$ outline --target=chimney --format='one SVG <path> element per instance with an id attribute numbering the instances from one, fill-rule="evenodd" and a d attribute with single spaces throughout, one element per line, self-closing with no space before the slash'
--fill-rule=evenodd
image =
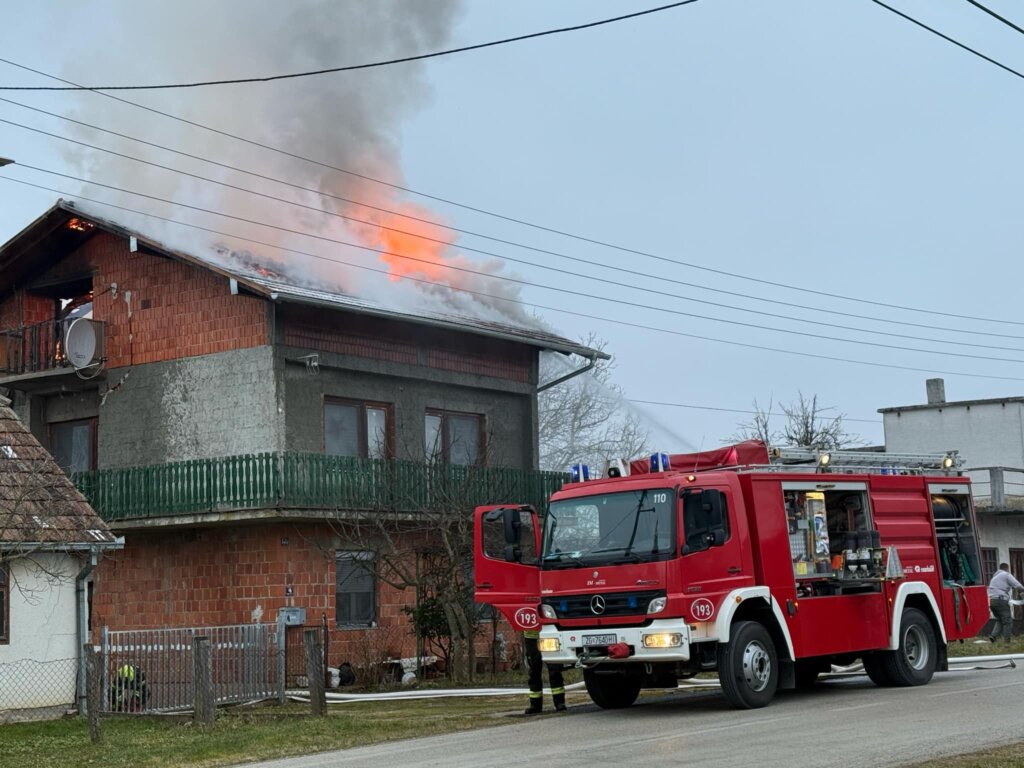
<path id="1" fill-rule="evenodd" d="M 941 404 L 946 402 L 945 398 L 944 379 L 940 378 L 926 379 L 927 404 Z"/>

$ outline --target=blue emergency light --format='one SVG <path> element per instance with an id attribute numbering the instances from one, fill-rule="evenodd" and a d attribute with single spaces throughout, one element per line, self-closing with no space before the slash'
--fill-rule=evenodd
<path id="1" fill-rule="evenodd" d="M 659 472 L 671 470 L 671 467 L 668 454 L 662 453 L 655 453 L 650 456 L 650 472 Z"/>
<path id="2" fill-rule="evenodd" d="M 570 469 L 572 482 L 578 482 L 589 481 L 590 477 L 589 468 L 588 464 L 573 464 Z"/>

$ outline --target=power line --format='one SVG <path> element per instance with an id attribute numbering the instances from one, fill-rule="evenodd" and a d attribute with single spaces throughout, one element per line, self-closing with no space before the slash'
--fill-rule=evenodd
<path id="1" fill-rule="evenodd" d="M 968 0 L 966 1 L 1008 26 L 1024 35 L 1024 29 L 1002 16 L 996 13 L 976 0 Z"/>
<path id="2" fill-rule="evenodd" d="M 870 0 L 875 4 L 891 12 L 949 42 L 958 47 L 1020 78 L 1024 79 L 1024 74 L 994 59 L 963 43 L 890 6 L 880 0 Z"/>
<path id="3" fill-rule="evenodd" d="M 382 67 L 440 57 L 514 43 L 547 36 L 584 30 L 653 14 L 693 3 L 698 0 L 682 0 L 673 3 L 633 13 L 582 24 L 537 32 L 471 45 L 423 54 L 361 64 L 269 76 L 166 84 L 144 85 L 51 87 L 41 86 L 0 86 L 0 90 L 33 91 L 118 91 L 180 89 L 213 86 L 261 83 Z"/>
<path id="4" fill-rule="evenodd" d="M 569 295 L 679 316 L 704 320 L 758 330 L 762 330 L 836 342 L 909 352 L 1009 363 L 1024 364 L 1024 359 L 1008 358 L 926 349 L 844 338 L 768 326 L 674 310 L 669 308 L 597 295 L 565 288 L 559 288 L 521 279 L 489 273 L 449 264 L 442 264 L 408 255 L 374 248 L 347 241 L 297 230 L 176 201 L 19 162 L 19 167 L 151 200 L 218 216 L 287 233 L 435 266 L 519 285 L 545 289 Z M 669 297 L 674 294 L 633 286 L 628 286 L 651 293 L 661 293 Z M 575 272 L 549 267 L 549 269 L 571 276 L 577 276 Z M 614 285 L 622 285 L 613 281 L 593 278 Z"/>
<path id="5" fill-rule="evenodd" d="M 590 320 L 643 330 L 757 350 L 850 364 L 941 375 L 1007 381 L 1024 381 L 1024 378 L 923 368 L 851 359 L 757 345 L 748 343 L 693 334 L 662 327 L 652 326 L 583 313 L 559 307 L 548 306 L 458 287 L 406 275 L 395 275 L 387 270 L 371 267 L 277 245 L 138 210 L 7 176 L 0 176 L 0 180 L 16 183 L 125 211 L 246 242 L 275 248 L 281 251 L 305 256 L 403 279 L 422 284 L 525 307 L 550 311 Z M 237 218 L 204 209 L 198 209 L 211 214 L 232 218 Z M 383 252 L 361 246 L 354 246 L 379 253 Z"/>
<path id="6" fill-rule="evenodd" d="M 542 225 L 473 206 L 359 173 L 244 137 L 107 93 L 93 91 L 98 95 L 194 127 L 259 148 L 393 189 L 462 209 L 560 236 L 626 253 L 750 282 L 832 298 L 876 306 L 937 316 L 1009 325 L 1024 326 L 1024 322 L 980 317 L 923 309 L 859 298 L 757 278 L 662 256 Z M 82 89 L 82 86 L 65 79 L 0 57 L 0 62 L 61 82 L 68 83 Z M 773 301 L 769 299 L 755 299 L 768 302 Z M 980 333 L 948 329 L 966 333 Z"/>
<path id="7" fill-rule="evenodd" d="M 827 322 L 818 318 L 808 319 L 736 306 L 678 294 L 643 286 L 630 284 L 542 264 L 464 245 L 388 226 L 382 224 L 304 204 L 179 169 L 12 121 L 0 117 L 0 122 L 39 134 L 106 153 L 163 170 L 278 202 L 354 222 L 409 236 L 450 247 L 458 247 L 462 250 L 509 261 L 574 277 L 582 277 L 589 280 L 618 287 L 626 287 L 665 297 L 741 312 L 842 330 L 964 347 L 1024 352 L 1022 348 L 939 339 L 851 326 Z M 609 266 L 578 257 L 508 241 L 500 240 L 504 243 L 531 250 L 535 250 L 592 267 L 597 266 L 623 273 L 670 283 L 757 300 L 805 308 L 788 302 L 781 302 L 733 292 L 622 267 Z M 958 333 L 988 335 L 1019 339 L 1019 336 L 968 331 L 959 329 L 907 323 L 912 326 Z M 172 152 L 178 152 L 161 145 L 136 139 L 125 134 L 116 133 L 115 135 Z M 838 314 L 880 322 L 903 324 L 899 321 L 893 321 L 838 312 Z M 192 158 L 198 159 L 245 173 L 249 172 L 186 153 L 180 153 Z M 400 216 L 405 215 L 375 206 L 365 206 L 371 209 Z M 335 198 L 357 205 L 363 204 L 343 198 Z M 313 188 L 298 187 L 306 191 L 317 193 Z M 40 110 L 36 110 L 59 118 L 62 116 Z M 0 102 L 22 105 L 0 98 Z M 433 223 L 428 220 L 410 217 L 418 221 Z M 106 130 L 93 126 L 86 126 L 104 132 Z M 470 234 L 490 239 L 487 235 Z M 73 177 L 77 180 L 92 183 L 87 180 Z M 73 123 L 87 125 L 72 119 Z M 833 310 L 815 310 L 831 313 Z M 43 169 L 36 169 L 45 172 L 54 173 Z M 130 190 L 122 190 L 118 189 L 133 194 Z M 261 178 L 270 178 L 254 174 Z M 324 193 L 329 197 L 337 197 Z"/>
<path id="8" fill-rule="evenodd" d="M 672 407 L 752 415 L 759 415 L 759 411 L 706 406 L 668 402 L 636 399 L 632 398 L 626 398 L 630 402 L 638 404 L 661 406 L 662 407 Z M 840 416 L 844 422 L 850 422 L 867 423 L 878 425 L 884 423 L 880 420 L 863 419 Z M 766 414 L 769 418 L 780 417 L 784 417 L 785 413 Z M 816 417 L 820 420 L 829 420 L 834 417 Z"/>

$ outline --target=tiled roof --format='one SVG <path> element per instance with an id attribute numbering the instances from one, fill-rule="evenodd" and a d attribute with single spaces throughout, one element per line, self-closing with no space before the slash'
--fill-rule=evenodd
<path id="1" fill-rule="evenodd" d="M 57 549 L 78 545 L 113 544 L 116 538 L 49 454 L 20 421 L 5 398 L 0 398 L 0 549 L 23 544 L 33 549 Z"/>

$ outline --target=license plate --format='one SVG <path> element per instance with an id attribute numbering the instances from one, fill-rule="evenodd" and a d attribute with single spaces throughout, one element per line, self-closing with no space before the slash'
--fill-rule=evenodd
<path id="1" fill-rule="evenodd" d="M 614 644 L 617 642 L 617 636 L 614 634 L 601 634 L 597 635 L 583 635 L 583 646 L 606 646 Z"/>

